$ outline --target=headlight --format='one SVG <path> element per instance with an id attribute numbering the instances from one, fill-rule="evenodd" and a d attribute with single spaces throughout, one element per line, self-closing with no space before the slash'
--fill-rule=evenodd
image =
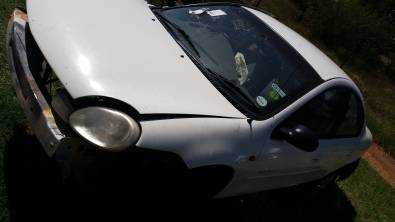
<path id="1" fill-rule="evenodd" d="M 140 136 L 140 129 L 138 123 L 126 114 L 109 108 L 99 107 L 89 107 L 78 110 L 71 114 L 69 121 L 72 128 L 81 136 L 88 141 L 101 148 L 112 151 L 121 151 L 136 143 Z"/>

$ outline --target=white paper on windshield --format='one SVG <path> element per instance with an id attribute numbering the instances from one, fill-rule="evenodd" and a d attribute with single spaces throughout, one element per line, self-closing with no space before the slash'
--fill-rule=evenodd
<path id="1" fill-rule="evenodd" d="M 219 16 L 223 16 L 227 15 L 226 12 L 225 12 L 222 10 L 213 10 L 211 11 L 207 11 L 207 15 L 208 14 L 213 17 Z"/>
<path id="2" fill-rule="evenodd" d="M 205 11 L 206 13 L 206 9 L 204 7 L 203 9 L 193 10 L 189 10 L 189 14 L 195 15 L 199 15 L 204 13 Z"/>

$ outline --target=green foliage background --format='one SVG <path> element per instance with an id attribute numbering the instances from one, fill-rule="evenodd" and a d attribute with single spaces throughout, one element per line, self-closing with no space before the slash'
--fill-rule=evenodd
<path id="1" fill-rule="evenodd" d="M 344 0 L 332 1 L 310 0 L 293 0 L 299 9 L 296 20 L 302 22 L 306 28 L 310 30 L 313 38 L 318 40 L 327 47 L 335 52 L 339 58 L 342 66 L 348 63 L 362 69 L 381 72 L 393 79 L 394 75 L 395 33 L 394 16 L 395 0 Z"/>

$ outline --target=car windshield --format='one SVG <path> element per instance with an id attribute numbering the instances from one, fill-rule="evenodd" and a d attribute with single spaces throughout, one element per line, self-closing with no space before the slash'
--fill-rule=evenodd
<path id="1" fill-rule="evenodd" d="M 266 116 L 294 101 L 307 91 L 318 85 L 321 80 L 318 75 L 301 56 L 278 35 L 273 31 L 262 21 L 243 7 L 232 5 L 201 5 L 163 9 L 157 12 L 161 20 L 190 56 L 194 60 L 204 69 L 204 73 L 219 90 L 226 97 L 238 108 L 245 113 L 252 113 L 256 116 Z"/>

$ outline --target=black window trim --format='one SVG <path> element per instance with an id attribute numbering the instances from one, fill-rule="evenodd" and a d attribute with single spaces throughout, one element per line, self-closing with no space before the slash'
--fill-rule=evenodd
<path id="1" fill-rule="evenodd" d="M 253 6 L 240 2 L 241 3 L 223 2 L 207 2 L 205 3 L 198 3 L 183 5 L 174 6 L 170 7 L 166 6 L 151 6 L 152 9 L 171 10 L 171 9 L 184 8 L 192 7 L 207 6 L 232 6 L 245 7 L 249 8 L 262 12 L 271 16 L 271 17 L 275 17 L 274 15 L 269 12 L 257 7 Z"/>

